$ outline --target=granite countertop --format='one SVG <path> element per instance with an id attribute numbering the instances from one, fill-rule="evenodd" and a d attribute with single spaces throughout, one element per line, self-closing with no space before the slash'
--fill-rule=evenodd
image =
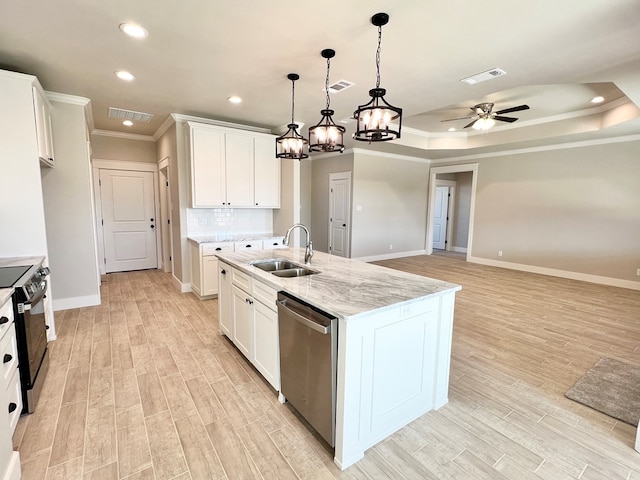
<path id="1" fill-rule="evenodd" d="M 279 236 L 271 233 L 258 234 L 228 234 L 206 235 L 195 235 L 187 236 L 188 240 L 196 244 L 207 243 L 239 242 L 256 240 L 260 240 L 280 237 L 283 238 L 284 234 Z"/>
<path id="2" fill-rule="evenodd" d="M 4 305 L 11 297 L 12 293 L 13 295 L 14 289 L 12 288 L 0 288 L 0 306 Z"/>
<path id="3" fill-rule="evenodd" d="M 248 264 L 254 261 L 273 258 L 284 258 L 304 266 L 304 248 L 288 248 L 275 251 L 256 251 L 215 254 L 220 259 L 226 262 L 277 290 L 282 290 L 339 318 L 352 317 L 393 306 L 460 290 L 461 286 L 452 283 L 399 271 L 376 265 L 319 252 L 315 253 L 308 268 L 319 270 L 318 274 L 289 278 L 278 277 Z"/>
<path id="4" fill-rule="evenodd" d="M 26 256 L 24 257 L 8 257 L 0 258 L 0 267 L 25 266 L 36 265 L 41 266 L 45 260 L 45 256 Z"/>

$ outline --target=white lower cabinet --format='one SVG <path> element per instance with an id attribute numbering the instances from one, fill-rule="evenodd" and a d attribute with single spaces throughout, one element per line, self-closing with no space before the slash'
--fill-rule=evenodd
<path id="1" fill-rule="evenodd" d="M 218 260 L 215 254 L 220 252 L 229 251 L 233 251 L 233 244 L 228 242 L 212 243 L 205 243 L 197 244 L 193 242 L 189 242 L 190 248 L 192 275 L 191 287 L 193 292 L 200 297 L 209 297 L 218 294 Z"/>
<path id="2" fill-rule="evenodd" d="M 221 261 L 218 266 L 220 287 L 218 296 L 220 331 L 227 336 L 275 389 L 279 391 L 280 387 L 279 342 L 278 317 L 276 305 L 277 291 L 270 287 Z"/>
<path id="3" fill-rule="evenodd" d="M 232 270 L 230 266 L 220 261 L 218 265 L 219 287 L 218 299 L 219 311 L 219 317 L 220 331 L 230 339 L 233 340 L 234 336 L 234 330 L 233 325 L 234 321 L 233 316 L 232 291 Z"/>

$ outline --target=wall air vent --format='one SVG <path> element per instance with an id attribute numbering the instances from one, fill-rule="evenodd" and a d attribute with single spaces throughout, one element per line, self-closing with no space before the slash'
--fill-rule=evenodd
<path id="1" fill-rule="evenodd" d="M 111 107 L 109 107 L 109 111 L 108 115 L 110 118 L 114 118 L 122 120 L 129 120 L 140 123 L 149 123 L 154 115 L 152 114 L 134 111 Z"/>
<path id="2" fill-rule="evenodd" d="M 502 76 L 506 75 L 507 72 L 499 68 L 493 68 L 493 69 L 483 72 L 476 74 L 472 76 L 461 79 L 460 81 L 469 85 L 471 85 L 485 81 Z"/>
<path id="3" fill-rule="evenodd" d="M 329 86 L 329 92 L 335 94 L 353 86 L 354 84 L 355 83 L 345 80 L 340 80 L 330 85 Z"/>

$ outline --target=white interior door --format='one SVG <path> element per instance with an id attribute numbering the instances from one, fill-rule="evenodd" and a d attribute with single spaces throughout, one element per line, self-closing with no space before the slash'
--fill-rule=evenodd
<path id="1" fill-rule="evenodd" d="M 100 169 L 100 192 L 102 208 L 106 273 L 157 268 L 157 247 L 155 210 L 154 177 L 153 172 Z"/>
<path id="2" fill-rule="evenodd" d="M 446 249 L 447 228 L 449 197 L 449 186 L 437 186 L 436 189 L 434 217 L 433 238 L 433 248 L 438 249 Z"/>
<path id="3" fill-rule="evenodd" d="M 351 179 L 351 172 L 330 173 L 330 192 L 329 196 L 330 202 L 329 217 L 329 253 L 335 255 L 346 257 L 350 255 L 349 249 L 350 245 L 349 236 L 350 231 Z"/>

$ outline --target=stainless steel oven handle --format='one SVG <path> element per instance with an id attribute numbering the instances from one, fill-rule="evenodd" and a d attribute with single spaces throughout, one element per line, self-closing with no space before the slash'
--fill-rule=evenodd
<path id="1" fill-rule="evenodd" d="M 331 326 L 324 326 L 317 323 L 305 317 L 290 309 L 286 304 L 286 300 L 280 300 L 276 302 L 283 308 L 286 309 L 288 313 L 296 320 L 309 328 L 322 334 L 331 334 Z"/>

